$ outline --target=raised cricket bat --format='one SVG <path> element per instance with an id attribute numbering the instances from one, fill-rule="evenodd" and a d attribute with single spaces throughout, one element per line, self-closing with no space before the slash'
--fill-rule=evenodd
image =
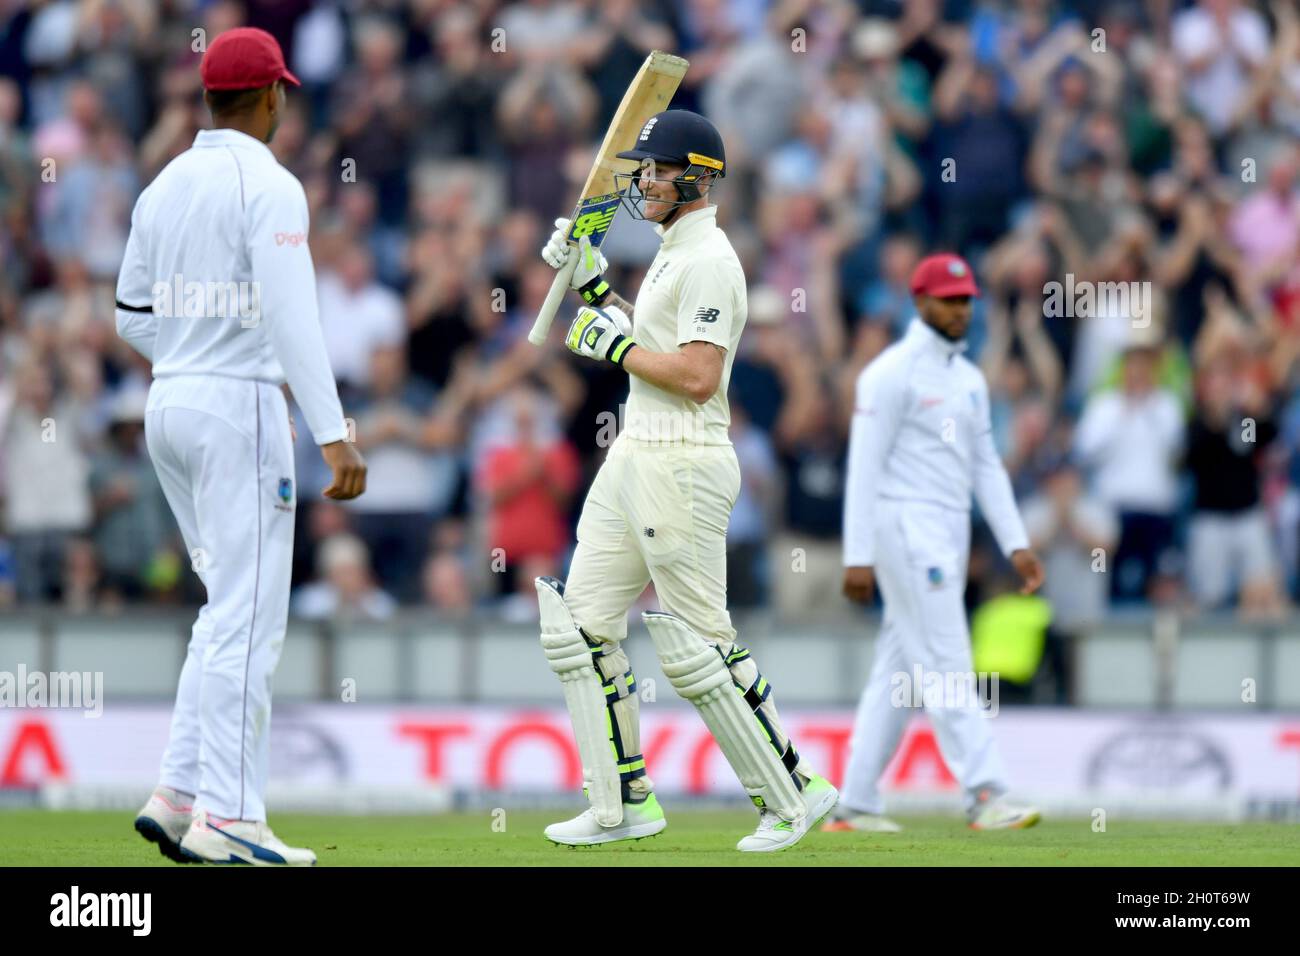
<path id="1" fill-rule="evenodd" d="M 615 187 L 614 172 L 632 171 L 638 165 L 632 160 L 618 159 L 615 153 L 632 148 L 641 129 L 649 118 L 667 108 L 689 66 L 686 59 L 655 50 L 646 59 L 628 88 L 614 116 L 572 215 L 568 241 L 575 246 L 583 235 L 588 236 L 593 247 L 598 247 L 605 237 L 620 206 L 620 195 Z M 544 343 L 555 315 L 568 288 L 578 257 L 572 254 L 565 266 L 557 272 L 551 288 L 528 336 L 529 342 L 539 346 Z"/>

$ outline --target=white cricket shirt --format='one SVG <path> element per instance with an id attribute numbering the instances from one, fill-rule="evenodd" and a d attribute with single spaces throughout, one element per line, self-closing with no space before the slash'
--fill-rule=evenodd
<path id="1" fill-rule="evenodd" d="M 632 375 L 623 433 L 635 440 L 710 445 L 730 445 L 728 430 L 730 419 L 727 391 L 734 355 L 747 318 L 746 284 L 740 261 L 725 234 L 716 224 L 716 207 L 710 206 L 684 214 L 665 229 L 655 224 L 663 242 L 647 272 L 634 304 L 634 340 L 654 352 L 671 353 L 690 341 L 706 341 L 726 349 L 718 390 L 703 405 L 664 390 Z"/>
<path id="2" fill-rule="evenodd" d="M 154 378 L 211 375 L 289 385 L 317 445 L 345 439 L 347 432 L 319 321 L 314 270 L 308 247 L 308 209 L 303 187 L 262 142 L 232 129 L 199 131 L 193 147 L 171 161 L 140 196 L 133 210 L 131 229 L 117 285 L 117 333 L 153 363 Z M 201 398 L 202 380 L 195 381 L 196 399 Z"/>
<path id="3" fill-rule="evenodd" d="M 977 367 L 960 354 L 966 343 L 946 340 L 918 318 L 913 318 L 903 338 L 885 350 L 858 375 L 850 443 L 844 517 L 844 567 L 874 566 L 878 544 L 874 527 L 878 499 L 914 500 L 969 512 L 973 493 L 1004 555 L 1029 545 L 1006 472 L 993 443 L 987 384 Z"/>

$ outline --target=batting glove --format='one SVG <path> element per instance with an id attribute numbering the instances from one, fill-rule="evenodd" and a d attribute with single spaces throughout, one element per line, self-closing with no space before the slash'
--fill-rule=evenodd
<path id="1" fill-rule="evenodd" d="M 600 306 L 609 295 L 610 287 L 602 275 L 608 267 L 607 260 L 599 251 L 591 246 L 589 237 L 582 236 L 576 251 L 579 258 L 570 282 L 570 288 L 578 292 L 589 305 Z M 558 269 L 563 267 L 574 252 L 574 247 L 568 243 L 567 238 L 571 224 L 568 218 L 559 218 L 554 221 L 557 228 L 541 251 L 542 258 L 553 268 Z"/>
<path id="2" fill-rule="evenodd" d="M 592 359 L 612 361 L 621 367 L 627 355 L 637 344 L 630 338 L 631 323 L 627 316 L 616 307 L 602 308 L 582 307 L 568 330 L 565 341 L 568 348 L 575 353 Z"/>

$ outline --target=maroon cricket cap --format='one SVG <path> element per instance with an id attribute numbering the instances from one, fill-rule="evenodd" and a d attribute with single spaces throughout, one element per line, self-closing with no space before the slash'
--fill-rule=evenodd
<path id="1" fill-rule="evenodd" d="M 965 295 L 976 296 L 980 294 L 970 266 L 959 256 L 948 252 L 925 257 L 916 267 L 910 281 L 910 290 L 913 295 L 929 295 L 937 297 L 944 297 Z"/>
<path id="2" fill-rule="evenodd" d="M 272 35 L 258 28 L 240 27 L 223 32 L 212 43 L 202 58 L 200 72 L 204 89 L 215 91 L 253 89 L 265 87 L 280 79 L 300 87 L 300 81 L 288 70 L 279 44 Z"/>

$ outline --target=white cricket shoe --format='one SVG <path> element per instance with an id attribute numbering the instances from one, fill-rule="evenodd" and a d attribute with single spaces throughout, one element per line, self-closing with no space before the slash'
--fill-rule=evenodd
<path id="1" fill-rule="evenodd" d="M 180 851 L 179 843 L 191 825 L 193 813 L 192 798 L 172 788 L 160 786 L 156 788 L 134 821 L 134 828 L 147 840 L 157 844 L 161 853 L 175 862 L 187 863 L 194 862 Z"/>
<path id="2" fill-rule="evenodd" d="M 765 808 L 761 809 L 759 825 L 754 833 L 741 839 L 736 848 L 743 852 L 773 852 L 783 850 L 794 845 L 833 809 L 838 799 L 838 791 L 826 780 L 819 776 L 812 776 L 805 784 L 801 795 L 807 808 L 805 814 L 797 821 L 785 821 L 776 812 Z"/>
<path id="3" fill-rule="evenodd" d="M 589 808 L 575 818 L 546 827 L 544 834 L 547 839 L 557 844 L 571 846 L 590 846 L 617 841 L 640 839 L 658 834 L 666 828 L 666 818 L 653 793 L 640 803 L 623 803 L 623 821 L 616 827 L 605 827 L 598 822 L 595 808 Z"/>
<path id="4" fill-rule="evenodd" d="M 195 814 L 192 824 L 181 840 L 180 850 L 197 861 L 218 863 L 247 864 L 259 866 L 314 866 L 317 861 L 314 852 L 309 849 L 290 847 L 277 838 L 265 822 L 210 820 L 205 812 L 200 810 Z"/>
<path id="5" fill-rule="evenodd" d="M 895 833 L 900 832 L 904 829 L 899 823 L 881 814 L 869 813 L 856 813 L 851 812 L 826 822 L 820 829 L 824 832 L 862 832 Z"/>
<path id="6" fill-rule="evenodd" d="M 1017 803 L 1000 796 L 994 796 L 982 800 L 969 814 L 969 828 L 977 830 L 1008 829 L 1022 829 L 1032 827 L 1041 820 L 1041 813 L 1033 806 Z"/>

